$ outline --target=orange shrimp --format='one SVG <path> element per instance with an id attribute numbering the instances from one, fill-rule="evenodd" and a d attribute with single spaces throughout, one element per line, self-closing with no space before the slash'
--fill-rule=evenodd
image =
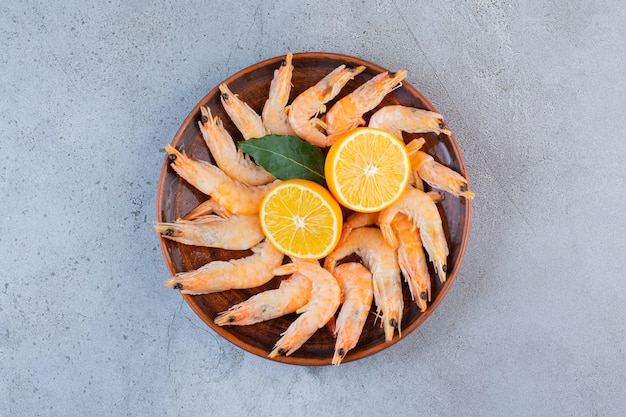
<path id="1" fill-rule="evenodd" d="M 334 70 L 313 86 L 306 90 L 293 100 L 293 102 L 288 109 L 288 116 L 290 125 L 299 137 L 321 148 L 329 146 L 330 144 L 325 133 L 320 130 L 320 128 L 326 129 L 326 125 L 317 116 L 326 111 L 325 104 L 337 96 L 346 83 L 365 70 L 365 66 L 361 66 L 354 68 L 346 68 L 344 64 Z"/>
<path id="2" fill-rule="evenodd" d="M 441 114 L 421 109 L 399 105 L 390 105 L 381 108 L 371 116 L 369 123 L 369 127 L 379 128 L 388 132 L 399 138 L 402 138 L 402 132 L 413 133 L 420 133 L 433 132 L 437 134 L 443 133 L 450 136 L 451 132 L 443 120 Z"/>
<path id="3" fill-rule="evenodd" d="M 231 119 L 246 140 L 252 138 L 259 138 L 264 136 L 269 133 L 264 126 L 261 118 L 248 104 L 243 101 L 236 95 L 232 93 L 226 84 L 220 84 L 219 88 L 221 92 L 221 101 L 224 108 Z"/>
<path id="4" fill-rule="evenodd" d="M 295 311 L 300 315 L 287 329 L 268 356 L 272 357 L 279 355 L 290 355 L 302 346 L 317 330 L 325 325 L 334 315 L 340 303 L 341 290 L 334 276 L 326 270 L 320 267 L 317 261 L 298 261 L 284 265 L 274 270 L 275 275 L 283 275 L 297 272 L 309 278 L 312 283 L 310 299 L 305 305 Z"/>
<path id="5" fill-rule="evenodd" d="M 261 242 L 265 237 L 261 229 L 258 214 L 244 215 L 235 214 L 227 218 L 216 215 L 207 215 L 199 216 L 192 220 L 179 219 L 174 222 L 160 222 L 155 224 L 154 229 L 165 238 L 188 245 L 228 249 L 229 250 L 243 250 L 251 248 Z"/>
<path id="6" fill-rule="evenodd" d="M 282 264 L 284 255 L 276 250 L 272 244 L 265 240 L 251 249 L 253 254 L 247 257 L 225 261 L 213 261 L 194 271 L 180 272 L 165 282 L 165 287 L 180 289 L 183 294 L 204 294 L 224 291 L 232 289 L 239 289 L 254 288 L 264 284 L 274 277 L 273 270 Z"/>
<path id="7" fill-rule="evenodd" d="M 310 300 L 312 285 L 311 280 L 302 274 L 296 273 L 289 278 L 282 281 L 279 288 L 266 291 L 259 293 L 219 314 L 214 320 L 216 324 L 221 326 L 228 325 L 248 325 L 269 320 L 289 314 L 294 312 L 306 304 Z"/>
<path id="8" fill-rule="evenodd" d="M 278 184 L 280 179 L 265 185 L 255 186 L 249 186 L 231 178 L 217 167 L 207 162 L 188 157 L 185 152 L 180 152 L 168 144 L 165 149 L 173 160 L 171 166 L 180 176 L 200 191 L 210 196 L 228 212 L 240 214 L 255 214 L 259 212 L 261 202 L 263 198 L 271 188 Z"/>
<path id="9" fill-rule="evenodd" d="M 473 199 L 475 195 L 469 188 L 468 181 L 460 174 L 446 166 L 434 160 L 432 156 L 422 151 L 416 149 L 412 142 L 407 145 L 411 163 L 411 167 L 412 171 L 417 173 L 420 178 L 432 187 L 448 192 L 456 196 L 461 196 L 469 199 Z"/>
<path id="10" fill-rule="evenodd" d="M 427 308 L 427 301 L 431 301 L 431 280 L 425 255 L 422 242 L 418 231 L 414 229 L 413 223 L 407 216 L 400 214 L 395 217 L 390 225 L 397 235 L 399 243 L 398 252 L 398 260 L 400 268 L 408 285 L 412 298 L 423 313 Z"/>
<path id="11" fill-rule="evenodd" d="M 396 251 L 386 243 L 379 229 L 371 227 L 361 227 L 353 230 L 345 241 L 337 246 L 325 260 L 325 268 L 333 273 L 336 263 L 350 254 L 355 253 L 360 256 L 366 268 L 371 271 L 373 278 L 374 299 L 377 306 L 378 313 L 382 313 L 382 323 L 386 341 L 392 340 L 396 328 L 401 334 L 401 323 L 404 304 L 402 291 L 401 272 L 398 262 Z"/>
<path id="12" fill-rule="evenodd" d="M 358 263 L 345 263 L 338 266 L 334 269 L 334 275 L 338 282 L 341 288 L 342 300 L 342 305 L 336 320 L 336 340 L 334 354 L 332 361 L 333 365 L 339 365 L 349 350 L 353 349 L 358 342 L 369 313 L 373 298 L 373 291 L 372 274 L 362 265 Z"/>
<path id="13" fill-rule="evenodd" d="M 232 137 L 224 127 L 222 121 L 217 116 L 213 117 L 209 108 L 205 106 L 201 106 L 201 119 L 198 124 L 204 140 L 212 155 L 218 167 L 230 177 L 248 185 L 263 185 L 272 182 L 275 178 L 241 151 L 237 147 Z"/>
<path id="14" fill-rule="evenodd" d="M 398 240 L 391 227 L 391 223 L 398 213 L 403 213 L 409 217 L 413 225 L 413 230 L 418 229 L 424 246 L 436 268 L 437 274 L 441 282 L 445 282 L 447 267 L 446 260 L 449 252 L 440 214 L 432 198 L 421 190 L 414 188 L 407 188 L 399 200 L 379 213 L 378 224 L 386 242 L 393 248 L 398 248 Z"/>
<path id="15" fill-rule="evenodd" d="M 400 86 L 401 81 L 407 76 L 407 71 L 401 70 L 391 74 L 385 72 L 377 75 L 357 88 L 351 93 L 342 98 L 330 108 L 326 116 L 327 132 L 329 136 L 335 137 L 340 134 L 366 124 L 363 115 L 377 106 L 383 99 L 389 93 Z"/>
<path id="16" fill-rule="evenodd" d="M 292 75 L 294 67 L 292 64 L 292 53 L 288 53 L 278 69 L 275 70 L 273 79 L 270 85 L 269 96 L 264 106 L 262 113 L 262 121 L 267 131 L 273 134 L 284 135 L 297 135 L 289 123 L 286 107 L 289 98 L 292 85 L 291 84 Z"/>
<path id="17" fill-rule="evenodd" d="M 344 220 L 339 243 L 345 241 L 353 229 L 361 227 L 376 225 L 378 224 L 378 219 L 380 212 L 360 213 L 362 212 L 353 212 Z M 440 193 L 435 191 L 430 191 L 426 193 L 432 198 L 435 203 L 440 202 L 442 198 Z"/>

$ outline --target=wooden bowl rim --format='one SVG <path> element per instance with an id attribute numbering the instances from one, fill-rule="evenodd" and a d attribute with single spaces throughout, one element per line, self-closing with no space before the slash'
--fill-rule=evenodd
<path id="1" fill-rule="evenodd" d="M 391 341 L 384 342 L 370 348 L 350 353 L 341 363 L 346 363 L 368 357 L 385 349 L 403 339 L 418 327 L 434 312 L 444 299 L 459 272 L 468 243 L 471 224 L 471 200 L 467 200 L 465 205 L 458 259 L 435 300 L 430 303 L 428 309 L 422 313 L 408 326 L 402 330 L 402 337 L 395 336 Z M 183 298 L 191 308 L 204 322 L 221 336 L 235 345 L 255 355 L 278 362 L 295 365 L 313 366 L 330 365 L 330 358 L 283 356 L 269 358 L 267 351 L 248 344 L 239 339 L 234 334 L 215 324 L 211 318 L 194 301 L 194 296 L 183 294 Z M 363 65 L 377 73 L 389 71 L 379 65 L 359 58 L 343 54 L 324 52 L 302 52 L 293 54 L 293 60 L 294 64 L 301 60 L 322 60 L 326 59 L 341 61 L 355 65 Z M 172 146 L 177 147 L 183 133 L 186 128 L 200 112 L 200 107 L 220 92 L 217 85 L 198 102 L 181 124 L 172 141 Z M 277 67 L 286 55 L 282 55 L 264 60 L 242 69 L 221 82 L 229 85 L 234 81 L 267 66 Z M 166 221 L 160 217 L 163 210 L 161 202 L 163 198 L 163 188 L 169 165 L 169 159 L 165 157 L 162 167 L 157 192 L 156 217 L 158 222 Z M 463 156 L 455 137 L 452 133 L 448 138 L 460 167 L 460 173 L 467 178 L 466 167 Z M 429 100 L 407 81 L 403 81 L 403 88 L 407 89 L 411 95 L 423 102 L 427 110 L 438 112 Z M 167 250 L 165 239 L 160 238 L 160 244 L 163 255 L 170 274 L 174 275 L 176 271 Z"/>

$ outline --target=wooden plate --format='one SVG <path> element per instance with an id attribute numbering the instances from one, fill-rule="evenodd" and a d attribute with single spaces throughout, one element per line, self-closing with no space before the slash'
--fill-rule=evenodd
<path id="1" fill-rule="evenodd" d="M 217 314 L 261 291 L 278 287 L 279 279 L 275 278 L 263 287 L 246 290 L 234 290 L 199 296 L 183 295 L 189 305 L 207 325 L 230 342 L 252 353 L 266 358 L 281 334 L 297 316 L 293 314 L 266 322 L 248 326 L 219 327 L 212 322 Z M 439 206 L 450 251 L 448 259 L 448 277 L 444 285 L 433 278 L 432 300 L 426 312 L 421 313 L 412 300 L 404 283 L 405 307 L 401 326 L 403 338 L 418 327 L 438 306 L 453 283 L 461 265 L 469 234 L 471 210 L 471 201 L 446 194 L 444 200 Z M 344 87 L 338 99 L 385 69 L 354 57 L 328 53 L 302 53 L 293 55 L 293 72 L 291 100 L 303 91 L 314 84 L 339 65 L 355 66 L 364 65 L 367 69 Z M 169 165 L 169 160 L 165 158 L 160 178 L 157 196 L 157 222 L 175 221 L 208 198 L 179 177 Z M 219 89 L 215 87 L 196 105 L 182 124 L 172 142 L 173 147 L 184 150 L 192 157 L 214 162 L 204 143 L 197 125 L 200 115 L 200 106 L 208 105 L 214 115 L 219 116 L 235 140 L 241 140 L 241 136 L 221 106 Z M 260 62 L 238 72 L 224 81 L 230 89 L 260 114 L 268 93 L 269 85 L 284 56 L 280 56 Z M 166 263 L 171 273 L 194 270 L 211 261 L 238 258 L 249 255 L 250 251 L 233 251 L 187 246 L 161 238 L 161 246 Z M 335 341 L 325 327 L 316 332 L 299 350 L 287 357 L 281 356 L 271 360 L 300 365 L 327 365 L 331 363 Z M 422 135 L 427 141 L 423 149 L 440 162 L 467 176 L 462 154 L 453 136 L 429 134 L 404 135 L 405 142 Z M 358 345 L 348 353 L 343 362 L 360 359 L 380 351 L 400 340 L 397 334 L 390 342 L 385 342 L 380 320 L 374 323 L 375 315 L 371 314 L 364 328 Z M 422 94 L 405 81 L 401 87 L 389 94 L 379 106 L 399 104 L 437 111 Z"/>

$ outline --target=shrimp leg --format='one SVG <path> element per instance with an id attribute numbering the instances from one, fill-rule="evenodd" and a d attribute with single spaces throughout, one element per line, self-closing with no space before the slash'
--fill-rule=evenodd
<path id="1" fill-rule="evenodd" d="M 210 214 L 214 214 L 226 219 L 227 218 L 231 217 L 231 213 L 226 210 L 213 199 L 208 199 L 201 203 L 186 215 L 181 218 L 184 220 L 193 220 L 199 217 Z"/>

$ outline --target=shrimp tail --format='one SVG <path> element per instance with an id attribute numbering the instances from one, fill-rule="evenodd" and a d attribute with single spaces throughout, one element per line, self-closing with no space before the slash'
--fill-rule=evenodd
<path id="1" fill-rule="evenodd" d="M 214 200 L 213 199 L 209 199 L 200 204 L 186 215 L 182 217 L 182 220 L 193 220 L 205 215 L 212 214 L 218 215 L 220 217 L 225 219 L 229 219 L 231 217 L 231 213 Z"/>
<path id="2" fill-rule="evenodd" d="M 384 238 L 388 245 L 394 249 L 397 249 L 399 245 L 397 238 L 390 224 L 388 223 L 381 223 L 379 226 Z"/>
<path id="3" fill-rule="evenodd" d="M 279 276 L 281 276 L 295 273 L 297 270 L 297 268 L 294 263 L 289 263 L 291 264 L 286 264 L 278 267 L 273 270 L 274 275 Z"/>
<path id="4" fill-rule="evenodd" d="M 415 153 L 421 149 L 425 143 L 425 139 L 423 137 L 419 137 L 421 138 L 411 140 L 406 146 L 407 151 L 409 155 L 411 155 Z"/>
<path id="5" fill-rule="evenodd" d="M 426 194 L 436 203 L 440 203 L 444 198 L 443 194 L 437 191 L 428 191 Z"/>

